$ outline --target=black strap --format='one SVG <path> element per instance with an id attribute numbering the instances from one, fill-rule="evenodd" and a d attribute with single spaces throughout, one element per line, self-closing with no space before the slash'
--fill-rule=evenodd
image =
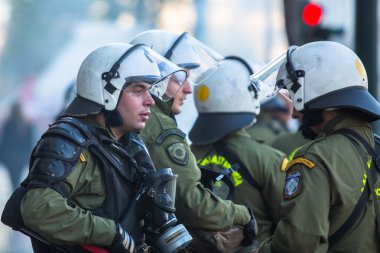
<path id="1" fill-rule="evenodd" d="M 111 154 L 104 148 L 100 142 L 102 138 L 100 137 L 99 137 L 97 133 L 87 126 L 84 122 L 77 118 L 71 117 L 64 117 L 59 120 L 70 124 L 73 125 L 79 129 L 88 139 L 89 140 L 87 144 L 88 147 L 92 146 L 98 150 L 99 150 L 99 154 L 103 155 L 120 173 L 122 176 L 128 179 L 127 173 L 124 168 L 121 167 L 121 164 L 116 157 Z M 125 154 L 127 156 L 131 158 L 131 156 L 126 152 L 119 148 L 119 150 Z M 110 139 L 104 139 L 103 137 L 104 141 L 114 142 Z M 118 148 L 117 144 L 115 147 Z"/>
<path id="2" fill-rule="evenodd" d="M 224 142 L 220 141 L 218 142 L 213 144 L 217 152 L 224 156 L 231 165 L 233 165 L 237 164 L 238 166 L 238 172 L 240 173 L 244 180 L 248 182 L 253 188 L 261 190 L 261 189 L 258 184 L 250 174 L 248 169 L 245 166 L 234 153 L 229 150 L 227 146 Z"/>
<path id="3" fill-rule="evenodd" d="M 232 176 L 231 176 L 233 172 L 234 171 L 238 169 L 233 165 L 228 169 L 222 169 L 222 171 L 217 171 L 212 169 L 207 166 L 204 166 L 198 165 L 200 170 L 201 170 L 201 183 L 207 188 L 214 192 L 218 196 L 228 200 L 233 200 L 235 195 L 235 185 Z M 214 184 L 218 181 L 223 181 L 227 186 L 229 190 L 228 195 L 226 196 L 221 196 L 214 191 Z"/>
<path id="4" fill-rule="evenodd" d="M 363 192 L 358 201 L 353 211 L 349 217 L 339 229 L 332 235 L 328 239 L 330 248 L 344 236 L 349 232 L 358 220 L 362 215 L 364 211 L 367 202 L 369 198 L 370 194 L 374 194 L 374 188 L 373 184 L 377 176 L 377 172 L 379 157 L 373 147 L 360 135 L 354 131 L 349 129 L 340 129 L 334 133 L 342 134 L 352 141 L 354 145 L 360 153 L 362 152 L 361 148 L 357 145 L 356 146 L 357 142 L 361 143 L 365 148 L 367 152 L 371 155 L 372 159 L 371 165 L 369 169 L 369 176 L 367 179 Z M 377 201 L 376 196 L 373 196 L 374 200 L 375 209 L 377 224 L 380 229 L 380 224 L 379 207 Z M 364 163 L 367 170 L 367 162 L 364 157 Z"/>

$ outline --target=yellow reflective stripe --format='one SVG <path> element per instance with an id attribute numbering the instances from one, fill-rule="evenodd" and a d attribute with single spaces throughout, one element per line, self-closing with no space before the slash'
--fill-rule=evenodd
<path id="1" fill-rule="evenodd" d="M 365 191 L 364 190 L 364 188 L 366 184 L 367 179 L 367 175 L 365 171 L 362 181 L 364 187 L 361 188 L 361 192 Z M 372 161 L 372 159 L 368 159 L 366 164 L 367 164 L 368 169 L 370 169 Z M 376 196 L 377 194 L 376 190 L 375 188 Z"/>
<path id="2" fill-rule="evenodd" d="M 361 188 L 361 192 L 365 191 L 364 190 L 364 188 L 366 184 L 367 180 L 367 175 L 365 171 L 362 182 L 363 183 L 363 187 Z"/>
<path id="3" fill-rule="evenodd" d="M 234 185 L 237 186 L 243 183 L 243 179 L 240 173 L 236 171 L 234 171 L 232 172 L 232 176 L 234 183 Z"/>
<path id="4" fill-rule="evenodd" d="M 367 165 L 368 169 L 370 169 L 372 161 L 372 159 L 370 159 L 367 161 Z"/>
<path id="5" fill-rule="evenodd" d="M 83 153 L 81 153 L 80 155 L 80 159 L 83 163 L 84 161 L 85 163 L 86 159 Z"/>

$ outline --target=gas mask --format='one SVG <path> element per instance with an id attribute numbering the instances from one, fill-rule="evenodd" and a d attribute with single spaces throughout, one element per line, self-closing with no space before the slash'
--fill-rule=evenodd
<path id="1" fill-rule="evenodd" d="M 155 171 L 152 171 L 145 177 L 140 195 L 138 198 L 141 217 L 144 221 L 143 229 L 145 233 L 148 244 L 152 246 L 163 253 L 171 253 L 180 251 L 188 245 L 192 239 L 192 238 L 186 229 L 182 224 L 177 224 L 177 220 L 175 214 L 175 203 L 176 181 L 179 176 L 173 174 L 170 168 L 166 168 Z"/>
<path id="2" fill-rule="evenodd" d="M 153 248 L 151 252 L 155 252 L 155 249 L 162 253 L 174 253 L 186 247 L 191 242 L 192 238 L 186 229 L 182 224 L 177 224 L 177 220 L 175 214 L 175 203 L 176 183 L 178 176 L 173 174 L 170 168 L 156 170 L 148 151 L 141 137 L 136 133 L 129 133 L 120 140 L 124 145 L 127 152 L 136 160 L 138 167 L 138 172 L 142 184 L 135 198 L 137 207 L 136 213 L 138 213 L 136 218 L 143 221 L 143 230 L 147 244 Z"/>

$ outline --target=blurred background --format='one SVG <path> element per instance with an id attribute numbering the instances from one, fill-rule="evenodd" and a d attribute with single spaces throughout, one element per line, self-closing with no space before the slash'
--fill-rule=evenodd
<path id="1" fill-rule="evenodd" d="M 179 33 L 187 31 L 203 42 L 224 55 L 238 55 L 253 64 L 255 69 L 275 58 L 285 51 L 290 44 L 300 45 L 307 42 L 317 40 L 332 40 L 343 43 L 358 53 L 367 69 L 370 91 L 378 99 L 379 73 L 379 6 L 376 0 L 321 0 L 317 1 L 297 0 L 105 0 L 0 0 L 0 211 L 12 192 L 25 177 L 31 150 L 47 127 L 63 109 L 71 98 L 69 94 L 79 66 L 88 53 L 104 43 L 113 42 L 128 42 L 137 34 L 148 29 L 164 29 Z M 28 238 L 0 224 L 0 252 L 11 252 L 15 253 L 32 252 Z M 188 97 L 184 112 L 177 117 L 179 125 L 185 132 L 189 131 L 197 115 L 192 97 Z"/>

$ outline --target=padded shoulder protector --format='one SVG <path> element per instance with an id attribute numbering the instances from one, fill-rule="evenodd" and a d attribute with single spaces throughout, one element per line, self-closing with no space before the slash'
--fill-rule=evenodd
<path id="1" fill-rule="evenodd" d="M 43 134 L 32 155 L 30 165 L 31 166 L 30 173 L 30 180 L 41 180 L 54 181 L 66 177 L 72 170 L 79 158 L 81 151 L 88 145 L 89 141 L 86 132 L 88 129 L 86 125 L 78 119 L 66 117 L 67 118 L 62 118 L 51 125 L 47 131 Z"/>

